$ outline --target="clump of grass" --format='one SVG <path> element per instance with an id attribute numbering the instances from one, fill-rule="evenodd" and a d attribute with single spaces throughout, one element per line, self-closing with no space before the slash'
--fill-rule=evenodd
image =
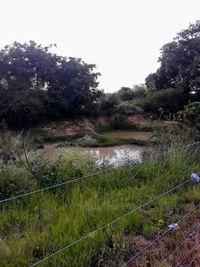
<path id="1" fill-rule="evenodd" d="M 97 144 L 100 146 L 111 146 L 116 145 L 120 143 L 120 139 L 116 137 L 106 136 L 98 136 L 96 140 L 97 140 Z"/>

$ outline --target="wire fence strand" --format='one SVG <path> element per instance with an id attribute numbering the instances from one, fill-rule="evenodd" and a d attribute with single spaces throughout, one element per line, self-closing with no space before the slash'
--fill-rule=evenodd
<path id="1" fill-rule="evenodd" d="M 31 267 L 36 266 L 47 260 L 69 248 L 75 245 L 89 237 L 106 228 L 114 224 L 124 218 L 148 205 L 166 195 L 181 187 L 190 182 L 191 182 L 191 179 L 188 179 L 182 183 L 172 188 L 147 202 L 133 209 L 125 214 L 110 222 L 93 231 L 77 240 L 66 246 L 47 256 L 39 261 L 29 266 Z"/>

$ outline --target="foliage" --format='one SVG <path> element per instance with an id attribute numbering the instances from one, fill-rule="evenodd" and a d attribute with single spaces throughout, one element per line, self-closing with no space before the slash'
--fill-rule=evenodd
<path id="1" fill-rule="evenodd" d="M 120 130 L 124 131 L 131 130 L 136 130 L 138 129 L 136 125 L 134 125 L 127 121 L 126 117 L 123 116 L 125 115 L 117 115 L 113 117 L 112 117 L 108 123 L 108 124 L 102 126 L 98 125 L 96 128 L 96 131 L 101 133 L 102 132 L 111 131 Z"/>
<path id="2" fill-rule="evenodd" d="M 37 188 L 37 183 L 35 179 L 26 171 L 23 168 L 11 163 L 7 164 L 0 163 L 0 199 L 4 199 L 15 195 L 22 194 L 31 190 L 29 189 L 33 190 Z"/>
<path id="3" fill-rule="evenodd" d="M 116 93 L 108 93 L 101 96 L 100 99 L 98 107 L 98 113 L 102 115 L 106 115 L 108 116 L 114 114 L 116 112 L 118 104 L 119 104 L 120 100 L 117 95 Z"/>
<path id="4" fill-rule="evenodd" d="M 127 101 L 136 99 L 142 97 L 146 96 L 146 89 L 145 85 L 141 84 L 137 85 L 134 85 L 133 88 L 126 87 L 122 87 L 121 89 L 117 91 L 117 94 L 121 101 Z"/>
<path id="5" fill-rule="evenodd" d="M 119 98 L 120 98 L 121 101 L 127 101 L 133 99 L 133 90 L 132 92 L 131 88 L 127 87 L 122 87 L 117 93 Z"/>
<path id="6" fill-rule="evenodd" d="M 178 114 L 178 119 L 185 122 L 190 125 L 199 129 L 200 129 L 200 102 L 194 102 L 186 106 L 185 107 L 183 111 L 179 111 Z"/>
<path id="7" fill-rule="evenodd" d="M 0 121 L 4 119 L 8 125 L 17 128 L 26 127 L 42 121 L 68 117 L 71 116 L 89 113 L 93 104 L 101 93 L 97 88 L 98 84 L 97 80 L 99 73 L 94 73 L 95 65 L 91 64 L 87 64 L 79 58 L 67 58 L 54 54 L 50 52 L 51 46 L 47 47 L 43 47 L 32 41 L 22 44 L 16 42 L 11 45 L 7 45 L 0 52 Z"/>
<path id="8" fill-rule="evenodd" d="M 146 98 L 145 98 L 141 101 L 141 105 L 144 110 L 145 113 L 152 113 L 156 115 L 161 118 L 162 117 L 171 113 L 176 113 L 183 104 L 184 100 L 183 91 L 172 88 L 168 88 L 170 89 L 165 89 L 154 92 L 149 93 Z M 177 105 L 177 100 L 178 98 L 178 102 L 180 106 Z"/>
<path id="9" fill-rule="evenodd" d="M 97 136 L 97 141 L 100 146 L 110 146 L 119 144 L 119 140 L 120 142 L 119 138 L 115 137 L 107 136 L 99 136 L 98 138 Z"/>
<path id="10" fill-rule="evenodd" d="M 122 102 L 118 105 L 117 110 L 119 114 L 129 115 L 136 114 L 143 114 L 144 112 L 143 108 L 141 106 L 141 104 L 140 104 L 135 101 L 124 101 Z"/>
<path id="11" fill-rule="evenodd" d="M 19 134 L 15 134 L 8 130 L 6 125 L 3 123 L 1 124 L 0 141 L 0 161 L 2 161 L 4 163 L 8 163 L 16 160 L 16 156 L 20 154 L 21 154 L 22 148 L 22 133 Z"/>
<path id="12" fill-rule="evenodd" d="M 199 61 L 200 55 L 200 21 L 198 21 L 194 24 L 191 24 L 188 29 L 182 31 L 177 34 L 173 41 L 164 45 L 161 50 L 161 55 L 159 59 L 160 66 L 156 72 L 151 74 L 146 78 L 146 82 L 147 88 L 150 92 L 153 92 L 170 88 L 173 88 L 182 93 L 181 101 L 178 97 L 176 100 L 177 106 L 177 111 L 183 108 L 184 105 L 187 104 L 190 99 L 196 100 L 199 99 L 199 93 L 200 79 L 199 81 L 200 71 Z"/>
<path id="13" fill-rule="evenodd" d="M 58 160 L 55 163 L 49 164 L 49 162 L 42 157 L 37 157 L 33 160 L 31 162 L 31 166 L 36 175 L 38 184 L 38 186 L 43 187 L 54 185 L 54 184 L 59 183 L 65 182 L 70 179 L 74 178 L 81 177 L 89 173 L 93 169 L 95 169 L 95 160 L 86 153 L 80 153 L 80 151 L 78 151 L 71 149 L 64 155 L 60 156 Z"/>

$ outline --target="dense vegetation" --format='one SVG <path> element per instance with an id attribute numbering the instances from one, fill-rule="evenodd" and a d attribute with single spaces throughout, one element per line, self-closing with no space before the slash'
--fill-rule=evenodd
<path id="1" fill-rule="evenodd" d="M 17 128 L 29 127 L 36 123 L 67 118 L 72 118 L 82 116 L 111 115 L 146 114 L 156 117 L 173 119 L 176 112 L 184 109 L 184 106 L 192 102 L 198 102 L 200 97 L 200 75 L 199 71 L 200 45 L 200 20 L 193 24 L 191 24 L 188 29 L 184 30 L 177 34 L 173 41 L 163 46 L 161 50 L 161 55 L 159 59 L 160 66 L 156 72 L 149 75 L 146 79 L 146 85 L 134 85 L 133 88 L 123 87 L 115 93 L 106 94 L 102 91 L 98 89 L 98 77 L 100 73 L 95 72 L 95 65 L 85 63 L 79 58 L 68 58 L 51 53 L 52 46 L 47 47 L 43 47 L 32 41 L 22 44 L 16 42 L 3 48 L 0 52 L 0 121 L 4 120 L 10 127 Z"/>
<path id="2" fill-rule="evenodd" d="M 88 114 L 91 110 L 96 99 L 100 92 L 97 88 L 97 78 L 100 74 L 94 72 L 95 65 L 87 64 L 78 58 L 67 58 L 56 55 L 50 52 L 50 47 L 43 47 L 32 41 L 28 44 L 22 44 L 15 42 L 12 46 L 7 46 L 0 51 L 0 120 L 5 120 L 8 125 L 17 128 L 28 126 L 47 120 L 54 120 L 64 118 L 71 118 L 75 115 Z"/>
<path id="3" fill-rule="evenodd" d="M 104 104 L 107 107 L 103 110 L 106 110 L 111 113 L 114 108 L 115 112 L 128 114 L 130 113 L 147 114 L 162 118 L 173 119 L 178 111 L 184 109 L 184 106 L 192 102 L 200 101 L 200 31 L 200 21 L 198 21 L 194 24 L 191 24 L 188 29 L 184 30 L 177 34 L 173 41 L 164 45 L 161 50 L 161 55 L 159 59 L 160 66 L 156 72 L 147 76 L 145 85 L 139 85 L 132 88 L 122 87 L 117 93 L 105 95 L 107 98 Z"/>

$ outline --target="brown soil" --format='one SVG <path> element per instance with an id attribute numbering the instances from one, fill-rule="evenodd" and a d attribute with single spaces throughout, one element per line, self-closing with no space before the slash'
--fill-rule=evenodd
<path id="1" fill-rule="evenodd" d="M 163 267 L 179 267 L 190 267 L 188 266 L 196 267 L 200 267 L 200 219 L 195 219 L 192 223 L 188 223 L 186 229 L 183 231 L 180 230 L 175 233 L 170 233 L 165 236 L 152 246 L 151 246 L 138 256 L 136 260 L 130 261 L 127 265 L 127 267 Z M 126 252 L 124 256 L 124 262 L 126 262 L 139 252 L 141 252 L 146 246 L 151 245 L 152 240 L 147 239 L 143 236 L 135 236 L 137 237 L 130 238 L 127 244 L 127 248 Z M 168 256 L 172 254 L 171 258 Z M 152 239 L 155 240 L 156 236 Z M 191 249 L 194 249 L 190 252 L 190 251 Z"/>
<path id="2" fill-rule="evenodd" d="M 45 125 L 41 125 L 32 130 L 34 131 L 32 132 L 38 133 L 44 136 L 48 136 L 55 137 L 59 136 L 60 137 L 67 137 L 76 136 L 80 134 L 95 134 L 94 125 L 94 124 L 87 119 L 82 119 L 84 120 L 68 121 L 61 121 L 46 123 Z"/>
<path id="3" fill-rule="evenodd" d="M 143 125 L 147 123 L 147 122 L 151 123 L 151 121 L 149 118 L 148 120 L 143 117 L 144 116 L 138 115 L 132 115 L 127 117 L 128 122 L 129 122 L 136 125 Z"/>
<path id="4" fill-rule="evenodd" d="M 40 125 L 33 129 L 32 130 L 33 133 L 39 134 L 45 137 L 47 136 L 50 137 L 70 137 L 89 134 L 90 135 L 94 135 L 98 134 L 95 131 L 96 126 L 104 126 L 109 125 L 111 121 L 114 118 L 99 116 L 101 117 L 99 117 L 95 119 L 88 119 L 86 118 L 72 121 L 66 120 L 46 123 L 42 125 Z M 141 129 L 147 127 L 147 128 L 152 126 L 156 123 L 164 128 L 175 128 L 177 124 L 177 122 L 165 121 L 152 121 L 151 119 L 147 119 L 140 115 L 133 115 L 126 118 L 125 118 L 129 123 L 135 125 L 139 129 L 141 126 Z"/>

